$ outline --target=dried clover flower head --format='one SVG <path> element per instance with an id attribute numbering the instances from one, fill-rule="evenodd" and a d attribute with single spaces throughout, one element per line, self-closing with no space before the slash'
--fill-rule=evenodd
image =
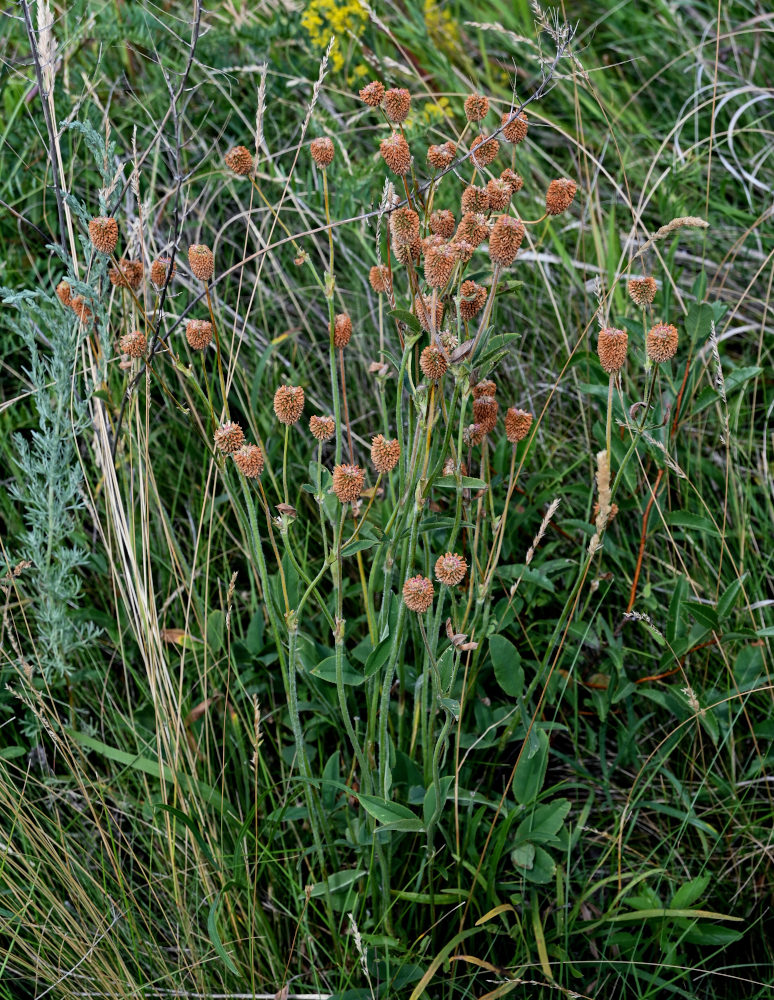
<path id="1" fill-rule="evenodd" d="M 617 373 L 624 365 L 627 353 L 628 337 L 626 332 L 617 328 L 606 327 L 599 332 L 597 351 L 602 368 L 607 372 L 611 374 Z"/>
<path id="2" fill-rule="evenodd" d="M 332 163 L 334 156 L 334 148 L 332 140 L 327 136 L 313 139 L 310 143 L 310 153 L 315 164 L 319 167 L 324 169 Z"/>
<path id="3" fill-rule="evenodd" d="M 292 425 L 298 421 L 303 410 L 305 398 L 304 390 L 301 386 L 280 385 L 275 392 L 273 403 L 274 412 L 280 422 L 286 425 Z"/>
<path id="4" fill-rule="evenodd" d="M 403 587 L 403 599 L 406 606 L 409 610 L 418 613 L 424 613 L 432 606 L 434 594 L 434 588 L 430 579 L 420 575 L 407 579 Z"/>
<path id="5" fill-rule="evenodd" d="M 359 95 L 362 101 L 370 107 L 378 107 L 381 103 L 385 95 L 385 89 L 384 84 L 377 80 L 368 84 L 359 91 Z"/>
<path id="6" fill-rule="evenodd" d="M 419 364 L 421 370 L 427 379 L 431 381 L 437 381 L 441 379 L 447 370 L 448 366 L 448 362 L 442 350 L 435 346 L 426 346 L 420 354 Z"/>
<path id="7" fill-rule="evenodd" d="M 415 313 L 422 329 L 426 332 L 431 332 L 432 329 L 437 330 L 441 327 L 444 309 L 443 301 L 437 300 L 435 304 L 435 308 L 433 311 L 432 295 L 422 296 L 416 295 L 414 301 Z"/>
<path id="8" fill-rule="evenodd" d="M 242 145 L 238 145 L 229 149 L 224 158 L 226 166 L 234 173 L 239 176 L 245 176 L 249 174 L 253 167 L 253 157 L 247 148 Z"/>
<path id="9" fill-rule="evenodd" d="M 451 354 L 459 345 L 459 340 L 456 334 L 448 329 L 440 333 L 439 337 L 442 345 L 447 354 Z"/>
<path id="10" fill-rule="evenodd" d="M 500 175 L 500 179 L 506 182 L 510 186 L 512 195 L 516 193 L 522 189 L 524 183 L 522 178 L 510 168 L 505 168 Z"/>
<path id="11" fill-rule="evenodd" d="M 411 260 L 415 263 L 418 262 L 421 255 L 421 242 L 419 236 L 409 244 L 396 244 L 394 247 L 394 254 L 398 262 L 405 265 Z"/>
<path id="12" fill-rule="evenodd" d="M 213 334 L 212 325 L 209 320 L 193 319 L 186 322 L 185 332 L 186 338 L 189 345 L 193 350 L 200 351 L 205 350 L 212 340 Z"/>
<path id="13" fill-rule="evenodd" d="M 475 246 L 466 240 L 455 237 L 451 243 L 460 261 L 466 263 L 470 261 L 475 250 Z"/>
<path id="14" fill-rule="evenodd" d="M 407 174 L 410 169 L 411 161 L 411 156 L 408 142 L 400 132 L 393 132 L 380 143 L 380 152 L 386 164 L 392 171 L 400 176 Z"/>
<path id="15" fill-rule="evenodd" d="M 507 208 L 510 202 L 512 194 L 512 186 L 507 180 L 500 178 L 488 180 L 486 191 L 490 209 L 494 211 L 501 211 Z"/>
<path id="16" fill-rule="evenodd" d="M 424 265 L 424 273 L 427 284 L 431 287 L 441 289 L 446 286 L 454 270 L 458 256 L 453 246 L 449 244 L 427 248 Z"/>
<path id="17" fill-rule="evenodd" d="M 258 478 L 262 473 L 264 466 L 264 458 L 262 450 L 258 445 L 252 444 L 243 444 L 240 448 L 232 453 L 234 461 L 238 469 L 248 478 Z"/>
<path id="18" fill-rule="evenodd" d="M 381 433 L 372 439 L 371 452 L 371 460 L 374 467 L 378 473 L 388 473 L 396 466 L 400 456 L 400 446 L 397 439 L 389 440 L 385 438 Z"/>
<path id="19" fill-rule="evenodd" d="M 460 287 L 460 315 L 463 320 L 467 322 L 476 316 L 484 306 L 487 298 L 487 289 L 471 280 L 465 280 Z"/>
<path id="20" fill-rule="evenodd" d="M 337 348 L 343 348 L 349 343 L 352 333 L 352 322 L 350 317 L 344 313 L 335 315 L 333 336 L 334 346 Z"/>
<path id="21" fill-rule="evenodd" d="M 484 213 L 488 211 L 490 207 L 490 202 L 488 192 L 486 187 L 479 187 L 471 184 L 464 189 L 461 198 L 461 209 L 463 213 L 471 212 L 476 213 Z"/>
<path id="22" fill-rule="evenodd" d="M 140 358 L 144 357 L 147 349 L 147 340 L 144 334 L 138 330 L 124 335 L 120 339 L 120 346 L 121 352 L 128 355 L 132 358 Z"/>
<path id="23" fill-rule="evenodd" d="M 214 256 L 212 251 L 207 245 L 191 245 L 188 249 L 188 255 L 189 265 L 194 276 L 202 281 L 207 282 L 212 278 L 214 271 Z"/>
<path id="24" fill-rule="evenodd" d="M 87 303 L 85 298 L 80 294 L 71 298 L 69 305 L 72 310 L 80 321 L 84 324 L 91 320 L 93 314 Z"/>
<path id="25" fill-rule="evenodd" d="M 431 167 L 437 170 L 445 170 L 453 163 L 456 153 L 456 146 L 451 140 L 439 145 L 432 145 L 428 148 L 427 155 L 427 160 Z"/>
<path id="26" fill-rule="evenodd" d="M 420 243 L 422 255 L 426 255 L 429 250 L 445 245 L 444 238 L 436 234 L 431 234 L 421 239 Z"/>
<path id="27" fill-rule="evenodd" d="M 546 214 L 553 216 L 558 215 L 565 211 L 573 201 L 577 188 L 576 182 L 566 179 L 555 179 L 550 182 L 546 195 Z"/>
<path id="28" fill-rule="evenodd" d="M 490 138 L 486 135 L 482 134 L 475 139 L 471 145 L 471 157 L 476 166 L 483 168 L 490 164 L 496 156 L 499 150 L 499 142 L 495 139 Z"/>
<path id="29" fill-rule="evenodd" d="M 501 133 L 502 137 L 508 142 L 516 144 L 522 142 L 526 137 L 528 129 L 528 121 L 526 113 L 523 111 L 514 116 L 513 112 L 507 112 L 502 114 L 501 119 L 501 126 L 504 126 Z"/>
<path id="30" fill-rule="evenodd" d="M 443 471 L 444 476 L 456 475 L 456 468 L 454 459 L 449 455 L 444 464 Z M 460 476 L 467 476 L 468 472 L 465 461 L 460 461 Z"/>
<path id="31" fill-rule="evenodd" d="M 495 382 L 491 380 L 482 380 L 475 384 L 471 388 L 473 398 L 476 399 L 486 396 L 494 397 L 496 395 L 497 387 Z"/>
<path id="32" fill-rule="evenodd" d="M 397 245 L 408 245 L 419 239 L 420 223 L 418 214 L 413 210 L 407 207 L 403 207 L 391 212 L 389 219 L 389 225 L 393 243 Z"/>
<path id="33" fill-rule="evenodd" d="M 447 552 L 446 554 L 440 556 L 435 563 L 435 574 L 439 582 L 447 586 L 455 586 L 459 584 L 465 576 L 468 567 L 465 559 L 460 554 Z"/>
<path id="34" fill-rule="evenodd" d="M 113 253 L 116 247 L 119 233 L 117 221 L 111 217 L 95 217 L 90 220 L 88 226 L 91 243 L 99 252 L 109 256 Z"/>
<path id="35" fill-rule="evenodd" d="M 482 120 L 487 114 L 489 110 L 489 101 L 487 97 L 479 94 L 471 94 L 465 99 L 464 108 L 466 117 L 469 122 L 477 122 Z"/>
<path id="36" fill-rule="evenodd" d="M 364 472 L 358 465 L 341 464 L 334 467 L 332 488 L 334 493 L 341 503 L 356 502 L 361 495 L 364 483 Z"/>
<path id="37" fill-rule="evenodd" d="M 668 361 L 675 355 L 678 344 L 678 329 L 673 325 L 660 323 L 653 326 L 647 335 L 646 342 L 647 354 L 651 361 L 658 364 Z"/>
<path id="38" fill-rule="evenodd" d="M 474 399 L 473 404 L 473 414 L 474 422 L 482 427 L 485 433 L 491 433 L 496 428 L 499 405 L 494 397 L 482 395 Z"/>
<path id="39" fill-rule="evenodd" d="M 369 275 L 369 282 L 375 293 L 388 293 L 390 289 L 390 272 L 386 265 L 375 265 L 370 268 Z"/>
<path id="40" fill-rule="evenodd" d="M 61 303 L 66 307 L 70 305 L 72 296 L 71 293 L 71 288 L 69 284 L 66 280 L 61 280 L 56 287 L 56 294 Z"/>
<path id="41" fill-rule="evenodd" d="M 657 285 L 656 280 L 652 277 L 647 277 L 635 278 L 628 280 L 628 293 L 633 302 L 639 306 L 643 306 L 651 304 L 654 300 L 657 290 Z"/>
<path id="42" fill-rule="evenodd" d="M 223 454 L 232 454 L 239 450 L 245 442 L 245 436 L 242 428 L 237 422 L 229 421 L 218 427 L 214 434 L 214 443 L 216 448 Z"/>
<path id="43" fill-rule="evenodd" d="M 511 216 L 501 215 L 496 221 L 489 239 L 489 252 L 492 262 L 502 267 L 510 266 L 515 259 L 524 237 L 524 227 L 521 221 Z"/>
<path id="44" fill-rule="evenodd" d="M 505 417 L 505 427 L 507 440 L 515 445 L 526 437 L 531 427 L 533 420 L 533 415 L 527 411 L 513 407 L 507 410 Z"/>
<path id="45" fill-rule="evenodd" d="M 486 430 L 481 424 L 473 423 L 466 427 L 463 436 L 466 443 L 473 446 L 478 446 L 483 442 L 486 436 Z"/>
<path id="46" fill-rule="evenodd" d="M 448 210 L 434 210 L 430 217 L 429 226 L 432 233 L 447 239 L 453 235 L 456 223 L 455 218 L 452 212 Z"/>
<path id="47" fill-rule="evenodd" d="M 161 255 L 152 262 L 150 270 L 150 279 L 156 288 L 162 288 L 166 281 L 170 266 L 172 266 L 170 281 L 175 276 L 177 269 L 176 265 L 172 263 L 170 257 Z"/>
<path id="48" fill-rule="evenodd" d="M 410 109 L 411 96 L 408 90 L 401 88 L 393 88 L 385 92 L 383 100 L 383 105 L 385 113 L 390 120 L 395 123 L 402 123 L 408 116 Z"/>
<path id="49" fill-rule="evenodd" d="M 489 235 L 489 230 L 486 219 L 479 213 L 466 213 L 462 216 L 455 235 L 455 241 L 464 241 L 470 243 L 473 247 L 477 247 L 486 240 Z"/>
<path id="50" fill-rule="evenodd" d="M 112 284 L 117 287 L 127 287 L 133 290 L 137 290 L 142 282 L 144 269 L 141 261 L 133 261 L 126 258 L 121 258 L 118 262 L 118 267 L 111 267 L 108 271 L 108 275 Z"/>
<path id="51" fill-rule="evenodd" d="M 336 430 L 335 419 L 331 416 L 324 416 L 312 415 L 309 421 L 309 429 L 313 436 L 319 441 L 325 441 L 331 439 L 334 435 Z"/>

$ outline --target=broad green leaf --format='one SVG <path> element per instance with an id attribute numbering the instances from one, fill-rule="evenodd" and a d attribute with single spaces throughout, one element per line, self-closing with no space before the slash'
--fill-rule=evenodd
<path id="1" fill-rule="evenodd" d="M 680 908 L 689 907 L 701 897 L 705 892 L 710 881 L 710 876 L 707 875 L 698 877 L 680 887 L 674 894 L 670 902 L 670 908 Z"/>
<path id="2" fill-rule="evenodd" d="M 527 842 L 519 845 L 511 851 L 511 859 L 513 864 L 520 869 L 530 869 L 533 867 L 535 858 L 535 846 L 531 843 Z"/>
<path id="3" fill-rule="evenodd" d="M 416 333 L 420 333 L 421 329 L 419 321 L 416 316 L 409 311 L 404 309 L 394 309 L 387 314 L 396 321 L 404 324 L 410 329 Z"/>
<path id="4" fill-rule="evenodd" d="M 388 635 L 370 653 L 366 660 L 364 668 L 364 677 L 369 678 L 375 674 L 386 664 L 393 649 L 394 639 Z"/>
<path id="5" fill-rule="evenodd" d="M 555 878 L 556 866 L 554 861 L 550 854 L 541 847 L 534 847 L 535 852 L 533 862 L 531 866 L 522 872 L 527 880 L 536 884 L 546 884 L 550 882 Z"/>
<path id="6" fill-rule="evenodd" d="M 337 683 L 336 664 L 336 655 L 325 658 L 309 671 L 311 675 L 330 683 Z M 358 686 L 364 683 L 365 675 L 352 668 L 345 656 L 342 665 L 342 672 L 343 684 L 351 686 Z"/>
<path id="7" fill-rule="evenodd" d="M 225 617 L 222 611 L 215 610 L 209 613 L 207 624 L 207 641 L 211 651 L 214 655 L 222 649 L 225 626 Z"/>
<path id="8" fill-rule="evenodd" d="M 545 731 L 541 729 L 536 732 L 540 750 L 530 759 L 527 755 L 526 746 L 521 755 L 516 771 L 513 783 L 513 793 L 516 801 L 524 805 L 535 799 L 542 786 L 547 765 L 549 740 Z"/>
<path id="9" fill-rule="evenodd" d="M 422 823 L 416 815 L 409 809 L 401 804 L 365 794 L 358 794 L 357 797 L 364 809 L 380 823 L 384 828 L 410 832 L 421 832 L 424 828 Z"/>
<path id="10" fill-rule="evenodd" d="M 461 476 L 461 487 L 464 489 L 470 489 L 479 490 L 488 488 L 487 484 L 484 480 L 467 476 Z M 457 489 L 457 479 L 452 475 L 439 477 L 432 485 L 444 489 Z"/>
<path id="11" fill-rule="evenodd" d="M 570 800 L 560 799 L 554 802 L 536 807 L 531 815 L 520 823 L 515 834 L 515 839 L 518 844 L 529 841 L 539 844 L 549 844 L 556 841 L 556 835 L 561 828 L 571 807 Z"/>
<path id="12" fill-rule="evenodd" d="M 520 698 L 524 683 L 524 672 L 521 666 L 521 658 L 515 646 L 507 639 L 498 635 L 494 635 L 489 638 L 489 650 L 496 678 L 503 691 L 512 698 Z"/>
<path id="13" fill-rule="evenodd" d="M 664 516 L 665 523 L 671 527 L 678 527 L 692 530 L 697 536 L 706 535 L 718 536 L 719 532 L 709 518 L 697 515 L 681 510 L 667 512 Z"/>
<path id="14" fill-rule="evenodd" d="M 346 891 L 359 879 L 368 873 L 363 869 L 345 869 L 338 872 L 332 873 L 327 880 L 314 885 L 311 891 L 311 896 L 315 898 L 326 895 L 328 892 L 332 895 Z"/>
<path id="15" fill-rule="evenodd" d="M 369 549 L 378 543 L 378 539 L 368 538 L 359 538 L 343 547 L 341 554 L 343 558 L 347 558 L 356 554 L 357 552 Z"/>

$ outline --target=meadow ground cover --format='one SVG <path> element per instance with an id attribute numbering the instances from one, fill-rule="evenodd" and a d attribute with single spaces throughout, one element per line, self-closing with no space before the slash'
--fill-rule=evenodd
<path id="1" fill-rule="evenodd" d="M 771 15 L 754 4 L 459 4 L 271 3 L 54 5 L 24 0 L 4 12 L 0 196 L 3 450 L 0 732 L 0 996 L 550 997 L 763 997 L 770 996 L 772 625 L 771 332 Z"/>

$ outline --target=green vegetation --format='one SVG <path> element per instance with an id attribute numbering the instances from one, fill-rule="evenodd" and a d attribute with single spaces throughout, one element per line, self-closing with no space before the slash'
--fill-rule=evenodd
<path id="1" fill-rule="evenodd" d="M 771 939 L 773 505 L 767 443 L 771 440 L 772 16 L 751 2 L 577 4 L 544 12 L 526 1 L 372 6 L 314 0 L 307 4 L 22 4 L 4 15 L 0 144 L 3 615 L 0 624 L 0 997 L 296 995 L 372 1000 L 421 997 L 769 997 L 774 966 Z M 465 97 L 488 95 L 487 131 L 528 101 L 527 138 L 505 142 L 490 165 L 476 164 L 469 153 L 480 126 L 466 121 Z M 433 210 L 461 216 L 461 196 L 514 168 L 524 183 L 491 186 L 484 211 L 428 243 Z M 376 78 L 412 97 L 403 124 L 366 105 L 357 90 Z M 677 328 L 676 354 L 653 364 L 645 343 L 657 323 Z M 98 252 L 90 219 L 112 215 L 119 224 L 116 254 Z M 626 288 L 630 277 L 653 276 L 654 304 L 640 307 Z M 600 329 L 629 338 L 621 375 Z M 454 168 L 427 165 L 428 147 L 454 143 Z M 312 162 L 312 139 L 331 140 L 332 163 Z M 578 185 L 566 208 L 550 181 L 571 178 Z M 308 418 L 333 417 L 333 433 L 314 440 Z M 391 291 L 377 291 L 377 264 L 389 265 Z M 526 222 L 519 232 L 495 221 L 502 212 Z M 248 147 L 246 176 L 228 150 Z M 145 264 L 137 283 L 119 257 Z"/>

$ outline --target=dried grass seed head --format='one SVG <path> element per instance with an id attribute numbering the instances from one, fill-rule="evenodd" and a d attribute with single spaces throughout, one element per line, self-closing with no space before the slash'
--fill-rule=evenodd
<path id="1" fill-rule="evenodd" d="M 330 439 L 335 435 L 336 429 L 335 419 L 331 416 L 327 416 L 311 415 L 309 422 L 309 428 L 312 435 L 319 441 L 325 441 Z"/>
<path id="2" fill-rule="evenodd" d="M 402 133 L 394 131 L 380 143 L 380 152 L 387 166 L 397 175 L 402 176 L 409 172 L 411 164 L 411 156 L 408 143 Z"/>
<path id="3" fill-rule="evenodd" d="M 361 495 L 364 483 L 364 471 L 357 465 L 341 464 L 334 467 L 332 479 L 332 485 L 333 491 L 341 503 L 356 502 Z"/>
<path id="4" fill-rule="evenodd" d="M 419 364 L 422 372 L 429 381 L 436 381 L 440 380 L 448 369 L 448 361 L 442 350 L 434 345 L 431 345 L 424 348 L 420 355 Z"/>
<path id="5" fill-rule="evenodd" d="M 188 247 L 188 257 L 190 269 L 196 278 L 204 282 L 208 282 L 212 278 L 214 271 L 214 256 L 212 251 L 208 246 L 195 244 Z"/>
<path id="6" fill-rule="evenodd" d="M 110 256 L 114 251 L 117 244 L 119 232 L 116 218 L 102 216 L 93 218 L 88 223 L 89 234 L 92 245 L 101 253 Z"/>
<path id="7" fill-rule="evenodd" d="M 507 410 L 505 417 L 505 427 L 507 440 L 515 445 L 526 437 L 530 430 L 533 420 L 533 415 L 529 412 L 518 408 L 512 407 Z"/>
<path id="8" fill-rule="evenodd" d="M 419 216 L 414 210 L 404 206 L 393 211 L 389 218 L 389 225 L 393 243 L 397 245 L 410 245 L 419 239 L 420 227 Z"/>
<path id="9" fill-rule="evenodd" d="M 128 355 L 132 358 L 138 359 L 145 356 L 147 349 L 147 339 L 143 333 L 139 331 L 135 331 L 123 335 L 120 339 L 120 348 L 121 352 Z"/>
<path id="10" fill-rule="evenodd" d="M 471 94 L 465 99 L 464 107 L 466 119 L 470 122 L 478 122 L 485 118 L 489 110 L 489 101 L 486 96 L 478 94 Z"/>
<path id="11" fill-rule="evenodd" d="M 227 151 L 224 158 L 226 166 L 235 174 L 239 176 L 245 176 L 249 175 L 253 168 L 253 157 L 249 150 L 243 145 L 239 145 L 233 147 Z"/>
<path id="12" fill-rule="evenodd" d="M 196 319 L 186 321 L 185 333 L 187 341 L 192 350 L 199 351 L 205 350 L 211 342 L 213 337 L 212 323 L 208 320 Z"/>
<path id="13" fill-rule="evenodd" d="M 460 315 L 463 321 L 467 322 L 474 318 L 481 310 L 485 305 L 487 297 L 487 292 L 486 288 L 471 280 L 465 280 L 460 287 Z"/>
<path id="14" fill-rule="evenodd" d="M 390 289 L 390 272 L 386 265 L 373 265 L 369 271 L 369 282 L 375 293 L 388 293 Z"/>
<path id="15" fill-rule="evenodd" d="M 411 97 L 409 91 L 403 88 L 391 88 L 385 92 L 383 100 L 383 106 L 385 113 L 390 120 L 396 124 L 401 123 L 407 118 L 410 111 Z"/>
<path id="16" fill-rule="evenodd" d="M 471 212 L 476 213 L 486 213 L 490 207 L 489 195 L 486 187 L 480 187 L 471 184 L 463 190 L 461 198 L 461 209 L 463 213 Z"/>
<path id="17" fill-rule="evenodd" d="M 429 227 L 432 233 L 440 236 L 446 239 L 450 238 L 454 233 L 456 222 L 454 215 L 450 210 L 436 210 L 432 212 L 429 221 Z"/>
<path id="18" fill-rule="evenodd" d="M 262 473 L 264 466 L 264 456 L 260 446 L 253 444 L 243 444 L 239 449 L 232 453 L 234 461 L 238 469 L 248 478 L 258 478 Z"/>
<path id="19" fill-rule="evenodd" d="M 150 274 L 151 281 L 157 289 L 163 288 L 169 272 L 170 264 L 172 267 L 170 282 L 177 272 L 176 264 L 172 264 L 171 258 L 163 255 L 157 258 L 151 263 Z"/>
<path id="20" fill-rule="evenodd" d="M 385 94 L 385 87 L 382 82 L 375 80 L 368 84 L 359 91 L 360 98 L 368 107 L 378 107 L 384 98 Z"/>
<path id="21" fill-rule="evenodd" d="M 509 267 L 515 259 L 524 237 L 524 227 L 521 221 L 511 216 L 501 214 L 495 222 L 489 241 L 489 252 L 492 262 L 502 267 Z"/>
<path id="22" fill-rule="evenodd" d="M 437 170 L 446 170 L 453 162 L 456 155 L 456 146 L 452 141 L 448 141 L 442 144 L 432 145 L 428 148 L 427 155 L 427 160 L 430 166 Z"/>
<path id="23" fill-rule="evenodd" d="M 512 189 L 511 185 L 508 181 L 501 178 L 495 178 L 489 180 L 486 188 L 488 199 L 489 208 L 493 211 L 503 211 L 509 206 L 512 195 Z"/>
<path id="24" fill-rule="evenodd" d="M 641 307 L 652 304 L 655 298 L 657 291 L 657 284 L 655 279 L 649 275 L 645 277 L 635 278 L 628 280 L 628 293 L 633 302 L 637 305 Z"/>
<path id="25" fill-rule="evenodd" d="M 337 348 L 343 348 L 349 343 L 352 333 L 352 322 L 350 317 L 344 313 L 335 315 L 333 336 L 334 346 Z"/>
<path id="26" fill-rule="evenodd" d="M 245 437 L 244 432 L 240 425 L 234 421 L 229 421 L 218 427 L 214 434 L 214 443 L 216 448 L 223 454 L 232 454 L 239 450 L 245 442 Z"/>
<path id="27" fill-rule="evenodd" d="M 396 466 L 400 457 L 400 446 L 397 439 L 390 440 L 379 434 L 372 439 L 371 450 L 371 460 L 375 470 L 379 473 L 388 473 Z"/>
<path id="28" fill-rule="evenodd" d="M 304 390 L 301 386 L 280 385 L 275 392 L 273 403 L 274 412 L 280 422 L 286 425 L 291 425 L 297 422 L 302 414 L 305 398 Z"/>
<path id="29" fill-rule="evenodd" d="M 420 575 L 407 579 L 403 587 L 403 599 L 406 606 L 409 610 L 420 614 L 425 612 L 432 606 L 434 595 L 434 588 L 431 580 Z"/>
<path id="30" fill-rule="evenodd" d="M 550 182 L 546 195 L 546 215 L 555 216 L 560 214 L 569 208 L 575 196 L 577 189 L 576 183 L 570 179 L 565 178 L 561 179 L 555 179 Z"/>
<path id="31" fill-rule="evenodd" d="M 332 163 L 334 156 L 334 146 L 331 138 L 326 136 L 313 139 L 310 143 L 310 153 L 315 164 L 322 169 L 326 168 Z"/>
<path id="32" fill-rule="evenodd" d="M 610 327 L 606 327 L 600 331 L 598 340 L 597 351 L 602 368 L 607 372 L 611 374 L 617 373 L 624 365 L 627 353 L 628 336 L 625 331 Z"/>
<path id="33" fill-rule="evenodd" d="M 498 140 L 491 138 L 484 134 L 482 134 L 475 139 L 471 145 L 471 157 L 476 166 L 483 168 L 489 165 L 495 158 L 499 150 L 499 144 Z"/>
<path id="34" fill-rule="evenodd" d="M 528 129 L 528 119 L 526 113 L 523 111 L 514 116 L 513 112 L 507 112 L 502 114 L 501 119 L 502 132 L 500 134 L 505 141 L 515 144 L 522 142 L 526 137 Z"/>
<path id="35" fill-rule="evenodd" d="M 447 552 L 439 557 L 435 564 L 435 575 L 439 582 L 447 586 L 457 586 L 464 578 L 468 568 L 467 563 L 463 556 L 456 553 Z"/>
<path id="36" fill-rule="evenodd" d="M 651 361 L 658 364 L 667 362 L 674 356 L 677 350 L 679 337 L 677 328 L 673 325 L 660 323 L 653 326 L 647 334 L 646 342 L 647 354 Z"/>
<path id="37" fill-rule="evenodd" d="M 424 265 L 424 273 L 427 284 L 433 288 L 443 289 L 448 283 L 451 277 L 458 259 L 457 253 L 452 244 L 442 244 L 439 246 L 431 247 L 426 251 Z"/>

